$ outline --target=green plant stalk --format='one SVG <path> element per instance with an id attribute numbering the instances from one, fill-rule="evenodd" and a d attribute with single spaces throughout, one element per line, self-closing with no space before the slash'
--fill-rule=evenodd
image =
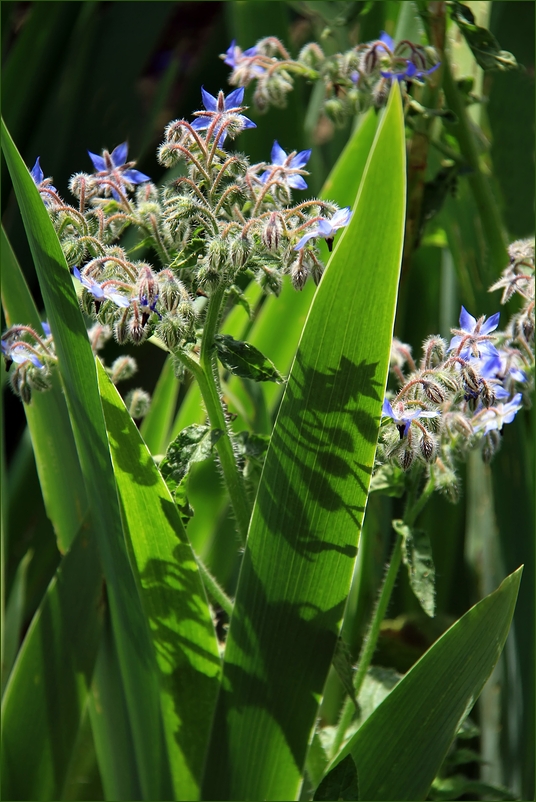
<path id="1" fill-rule="evenodd" d="M 358 696 L 375 652 L 382 622 L 385 616 L 389 604 L 401 561 L 402 555 L 403 537 L 397 532 L 391 558 L 373 615 L 370 627 L 364 641 L 356 672 L 353 681 L 355 696 Z M 404 515 L 404 522 L 411 527 L 429 499 L 434 489 L 434 480 L 430 477 L 422 492 L 414 502 L 412 490 L 410 491 Z M 347 698 L 337 727 L 331 750 L 331 758 L 334 758 L 339 751 L 347 729 L 351 722 L 355 710 L 355 706 L 351 699 Z"/>
<path id="2" fill-rule="evenodd" d="M 196 560 L 203 583 L 210 599 L 220 605 L 230 618 L 233 611 L 233 603 L 210 572 L 198 555 L 196 555 Z"/>
<path id="3" fill-rule="evenodd" d="M 203 335 L 199 362 L 183 351 L 177 351 L 176 355 L 185 366 L 191 371 L 198 383 L 211 426 L 223 432 L 216 445 L 224 477 L 233 508 L 241 541 L 245 544 L 251 513 L 251 506 L 244 483 L 236 462 L 217 384 L 217 367 L 215 363 L 214 338 L 217 328 L 221 306 L 225 290 L 221 287 L 214 291 L 209 302 Z"/>

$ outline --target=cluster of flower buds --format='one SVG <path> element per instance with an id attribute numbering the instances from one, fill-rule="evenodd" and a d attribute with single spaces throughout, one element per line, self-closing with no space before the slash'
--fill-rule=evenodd
<path id="1" fill-rule="evenodd" d="M 422 46 L 405 39 L 397 43 L 383 31 L 378 40 L 359 44 L 345 53 L 327 57 L 318 43 L 310 43 L 303 47 L 296 59 L 292 59 L 282 43 L 275 37 L 264 38 L 243 52 L 234 40 L 222 58 L 233 71 L 230 77 L 231 85 L 244 86 L 255 80 L 254 103 L 261 111 L 271 105 L 280 106 L 285 104 L 287 95 L 293 88 L 293 76 L 300 75 L 311 81 L 323 81 L 325 88 L 324 111 L 334 122 L 340 122 L 346 118 L 373 105 L 378 108 L 384 105 L 388 97 L 391 81 L 398 81 L 404 94 L 408 94 L 411 85 L 423 83 L 440 65 L 435 48 Z"/>
<path id="2" fill-rule="evenodd" d="M 455 465 L 471 448 L 480 447 L 484 460 L 489 461 L 497 450 L 504 424 L 510 423 L 521 408 L 529 403 L 529 396 L 533 386 L 534 352 L 534 241 L 515 242 L 509 249 L 511 261 L 501 278 L 491 289 L 504 288 L 502 303 L 518 292 L 524 299 L 523 309 L 513 315 L 504 331 L 497 331 L 500 313 L 476 319 L 462 306 L 458 329 L 452 329 L 453 336 L 449 344 L 439 336 L 428 337 L 423 346 L 423 356 L 418 366 L 414 363 L 409 346 L 395 339 L 392 346 L 391 370 L 401 386 L 397 393 L 385 399 L 377 458 L 377 468 L 387 463 L 398 464 L 405 472 L 418 462 L 425 463 L 432 474 L 437 488 L 456 499 L 457 487 Z"/>
<path id="3" fill-rule="evenodd" d="M 25 403 L 29 404 L 31 400 L 33 391 L 42 392 L 51 388 L 51 369 L 57 360 L 55 353 L 49 325 L 44 321 L 41 325 L 44 334 L 40 334 L 31 327 L 22 325 L 14 325 L 3 334 L 1 340 L 1 349 L 7 371 L 15 363 L 15 367 L 10 374 L 10 381 L 12 389 Z"/>
<path id="4" fill-rule="evenodd" d="M 255 278 L 268 292 L 279 293 L 285 272 L 299 290 L 310 275 L 317 284 L 324 269 L 316 243 L 324 238 L 330 251 L 337 231 L 348 224 L 352 212 L 317 198 L 292 205 L 292 191 L 307 189 L 305 168 L 312 151 L 286 152 L 275 140 L 269 161 L 251 165 L 245 156 L 224 147 L 243 130 L 257 127 L 244 113 L 242 87 L 226 95 L 221 91 L 215 97 L 202 88 L 203 109 L 195 112 L 193 122 L 182 119 L 169 123 L 158 156 L 161 163 L 169 167 L 185 162 L 187 173 L 158 189 L 147 176 L 134 168 L 135 162 L 128 162 L 126 142 L 100 156 L 88 151 L 94 170 L 93 174 L 77 173 L 70 180 L 69 189 L 78 200 L 78 208 L 63 201 L 37 159 L 31 173 L 56 230 L 71 273 L 78 283 L 83 311 L 96 320 L 95 344 L 103 340 L 105 331 L 113 334 L 117 342 L 138 344 L 154 334 L 172 351 L 196 345 L 205 297 L 220 288 L 233 300 L 239 291 L 235 283 L 239 272 Z M 18 336 L 24 327 L 13 327 L 1 341 L 6 359 L 19 363 L 13 385 L 28 402 L 31 388 L 43 389 L 49 370 L 48 346 L 27 330 L 24 341 Z M 133 261 L 118 242 L 127 227 L 138 229 L 142 245 L 153 250 L 160 267 L 145 261 Z"/>

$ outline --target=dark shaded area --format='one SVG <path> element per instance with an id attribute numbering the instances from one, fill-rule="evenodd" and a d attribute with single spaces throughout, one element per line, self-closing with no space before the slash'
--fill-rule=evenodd
<path id="1" fill-rule="evenodd" d="M 523 68 L 519 71 L 495 72 L 488 74 L 487 81 L 489 95 L 488 114 L 492 137 L 491 153 L 494 175 L 500 187 L 503 202 L 502 211 L 511 239 L 533 235 L 535 227 L 534 221 L 535 166 L 534 162 L 535 114 L 534 52 L 535 10 L 534 3 L 515 0 L 511 2 L 492 2 L 490 28 L 499 41 L 503 49 L 512 52 Z"/>

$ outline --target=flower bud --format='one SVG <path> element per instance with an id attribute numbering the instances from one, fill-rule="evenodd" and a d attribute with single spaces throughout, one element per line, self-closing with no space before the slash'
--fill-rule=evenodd
<path id="1" fill-rule="evenodd" d="M 142 389 L 136 389 L 131 391 L 130 391 L 125 399 L 125 404 L 132 418 L 135 420 L 145 417 L 149 409 L 151 401 L 150 395 Z"/>
<path id="2" fill-rule="evenodd" d="M 495 393 L 493 387 L 490 383 L 483 379 L 481 379 L 481 391 L 480 395 L 482 402 L 485 407 L 493 406 L 495 402 L 496 398 Z"/>
<path id="3" fill-rule="evenodd" d="M 146 337 L 146 328 L 139 316 L 139 315 L 136 309 L 130 320 L 128 327 L 128 335 L 132 342 L 139 345 Z"/>
<path id="4" fill-rule="evenodd" d="M 246 237 L 240 236 L 230 241 L 229 253 L 231 262 L 237 271 L 243 268 L 246 263 L 251 251 L 251 241 Z"/>
<path id="5" fill-rule="evenodd" d="M 121 316 L 120 318 L 115 321 L 113 329 L 115 341 L 119 344 L 124 344 L 128 339 L 129 334 L 128 321 L 129 314 L 130 310 L 128 308 Z"/>
<path id="6" fill-rule="evenodd" d="M 428 463 L 433 462 L 435 454 L 435 446 L 433 438 L 427 433 L 423 433 L 419 444 L 421 453 L 424 459 Z"/>
<path id="7" fill-rule="evenodd" d="M 405 471 L 409 470 L 412 464 L 414 459 L 414 455 L 413 450 L 409 448 L 405 448 L 398 453 L 398 458 L 401 468 Z"/>
<path id="8" fill-rule="evenodd" d="M 278 271 L 263 265 L 258 272 L 256 277 L 259 284 L 265 291 L 273 293 L 276 297 L 280 294 L 282 286 L 282 279 L 280 274 Z"/>
<path id="9" fill-rule="evenodd" d="M 280 216 L 277 212 L 272 212 L 262 233 L 262 239 L 263 243 L 268 250 L 275 250 L 279 247 L 282 230 L 282 226 Z"/>
<path id="10" fill-rule="evenodd" d="M 387 101 L 389 93 L 389 88 L 390 82 L 382 77 L 375 85 L 372 92 L 372 98 L 374 107 L 378 109 L 384 106 Z"/>
<path id="11" fill-rule="evenodd" d="M 229 259 L 229 253 L 227 241 L 222 239 L 217 238 L 209 241 L 205 258 L 207 266 L 214 272 L 222 272 L 227 264 Z"/>
<path id="12" fill-rule="evenodd" d="M 335 123 L 335 125 L 342 125 L 344 122 L 346 117 L 345 113 L 344 104 L 338 98 L 330 98 L 324 102 L 324 111 L 327 117 Z"/>
<path id="13" fill-rule="evenodd" d="M 444 395 L 440 388 L 438 384 L 431 382 L 425 381 L 421 383 L 427 397 L 432 403 L 439 404 L 443 403 L 445 399 Z"/>
<path id="14" fill-rule="evenodd" d="M 291 265 L 290 271 L 290 275 L 292 283 L 295 289 L 301 291 L 305 285 L 308 275 L 307 268 L 303 265 L 303 261 L 299 258 Z"/>
<path id="15" fill-rule="evenodd" d="M 62 241 L 61 246 L 66 260 L 69 267 L 73 267 L 83 262 L 86 252 L 86 245 L 78 239 L 70 238 Z"/>
<path id="16" fill-rule="evenodd" d="M 136 289 L 140 304 L 146 314 L 147 310 L 154 311 L 155 309 L 159 294 L 156 278 L 150 266 L 142 263 L 139 267 Z"/>
<path id="17" fill-rule="evenodd" d="M 137 372 L 137 364 L 133 357 L 127 356 L 121 356 L 114 361 L 110 370 L 110 379 L 115 386 L 118 382 L 130 379 Z"/>
<path id="18" fill-rule="evenodd" d="M 180 344 L 183 339 L 183 326 L 179 318 L 174 315 L 166 315 L 158 324 L 155 330 L 155 334 L 163 341 L 170 351 L 175 350 Z"/>

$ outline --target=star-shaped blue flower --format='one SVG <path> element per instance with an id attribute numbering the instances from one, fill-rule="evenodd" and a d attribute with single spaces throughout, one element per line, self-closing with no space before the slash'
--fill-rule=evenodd
<path id="1" fill-rule="evenodd" d="M 240 47 L 236 45 L 236 40 L 233 39 L 229 47 L 226 52 L 224 62 L 234 70 L 244 58 L 250 58 L 258 55 L 258 50 L 256 45 L 243 51 L 242 51 Z M 253 72 L 257 71 L 259 75 L 265 71 L 262 67 L 254 65 Z"/>
<path id="2" fill-rule="evenodd" d="M 282 149 L 276 140 L 273 145 L 271 153 L 271 158 L 272 162 L 269 169 L 264 172 L 261 177 L 261 182 L 266 183 L 269 178 L 281 181 L 293 189 L 306 189 L 307 185 L 302 176 L 297 171 L 301 170 L 308 161 L 311 155 L 311 150 L 305 150 L 298 153 L 293 152 L 289 155 Z"/>
<path id="3" fill-rule="evenodd" d="M 29 361 L 36 367 L 40 369 L 44 369 L 44 366 L 35 353 L 28 348 L 27 349 L 22 341 L 10 342 L 8 338 L 2 338 L 1 343 L 1 349 L 6 361 L 6 367 L 8 368 L 13 361 L 18 364 L 22 364 Z"/>
<path id="4" fill-rule="evenodd" d="M 475 432 L 482 431 L 486 434 L 493 430 L 501 431 L 504 424 L 512 422 L 516 414 L 522 407 L 522 394 L 518 393 L 506 404 L 500 403 L 493 407 L 488 408 L 484 410 L 478 415 L 478 419 L 473 424 L 473 429 Z"/>
<path id="5" fill-rule="evenodd" d="M 346 207 L 337 211 L 330 220 L 323 218 L 318 219 L 316 226 L 308 231 L 299 241 L 294 248 L 294 250 L 301 250 L 310 239 L 316 237 L 321 237 L 326 239 L 329 249 L 331 249 L 333 238 L 337 230 L 345 226 L 349 223 L 352 213 L 350 207 Z"/>
<path id="6" fill-rule="evenodd" d="M 116 147 L 111 154 L 104 149 L 101 156 L 88 151 L 88 153 L 93 163 L 96 173 L 96 178 L 108 179 L 118 185 L 122 191 L 131 189 L 134 186 L 151 180 L 150 177 L 135 169 L 132 169 L 134 162 L 126 162 L 128 151 L 128 143 L 124 142 Z M 118 201 L 120 201 L 120 195 L 115 189 L 111 188 L 111 195 Z"/>
<path id="7" fill-rule="evenodd" d="M 222 125 L 230 121 L 238 125 L 240 131 L 249 128 L 257 128 L 256 124 L 248 118 L 240 113 L 245 108 L 242 104 L 245 89 L 241 87 L 231 92 L 226 97 L 221 89 L 216 98 L 202 87 L 201 89 L 203 104 L 206 110 L 193 113 L 196 118 L 191 125 L 196 130 L 204 130 L 209 128 L 213 121 L 217 119 L 216 125 L 219 131 Z M 217 144 L 222 144 L 228 133 L 228 127 L 226 124 Z"/>
<path id="8" fill-rule="evenodd" d="M 437 417 L 440 413 L 436 411 L 432 411 L 424 410 L 418 407 L 407 409 L 402 402 L 396 403 L 396 412 L 387 398 L 385 398 L 382 407 L 382 415 L 391 418 L 399 430 L 401 438 L 406 436 L 412 421 L 421 418 L 428 418 Z"/>
<path id="9" fill-rule="evenodd" d="M 491 341 L 490 333 L 496 329 L 499 323 L 500 313 L 495 313 L 486 320 L 484 316 L 477 320 L 462 306 L 459 320 L 460 328 L 452 330 L 455 335 L 451 340 L 448 351 L 460 349 L 457 355 L 466 360 L 471 356 L 479 358 L 489 358 L 499 356 L 499 352 Z"/>
<path id="10" fill-rule="evenodd" d="M 426 76 L 435 71 L 440 66 L 439 62 L 427 70 L 420 70 L 408 59 L 405 70 L 401 71 L 381 71 L 382 77 L 391 80 L 395 79 L 399 81 L 403 81 L 421 80 Z"/>
<path id="11" fill-rule="evenodd" d="M 125 296 L 115 291 L 109 286 L 103 286 L 90 277 L 82 275 L 78 268 L 74 266 L 72 273 L 98 302 L 102 302 L 106 300 L 112 300 L 118 307 L 127 308 L 130 304 L 130 300 Z"/>

